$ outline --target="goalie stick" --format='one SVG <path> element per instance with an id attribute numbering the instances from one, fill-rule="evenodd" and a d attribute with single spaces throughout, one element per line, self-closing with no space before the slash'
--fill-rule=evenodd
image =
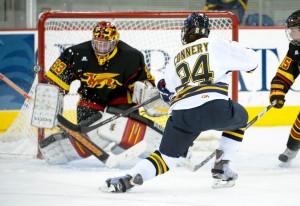
<path id="1" fill-rule="evenodd" d="M 70 130 L 70 129 L 61 124 L 57 126 L 62 129 L 64 131 L 69 133 L 71 137 L 81 145 L 89 152 L 94 156 L 100 160 L 103 164 L 109 168 L 111 168 L 115 167 L 126 160 L 127 159 L 131 159 L 138 156 L 139 155 L 146 150 L 147 146 L 146 142 L 142 141 L 136 144 L 130 148 L 121 153 L 117 155 L 116 155 L 112 153 L 109 154 L 95 144 L 90 140 L 87 138 L 85 134 Z"/>
<path id="2" fill-rule="evenodd" d="M 83 136 L 83 134 L 79 134 L 67 129 L 60 125 L 59 126 L 60 128 L 66 132 L 70 133 L 70 135 L 74 140 L 79 142 L 84 148 L 96 157 L 101 161 L 104 162 L 108 159 L 109 155 L 107 153 L 92 142 Z M 4 75 L 1 72 L 0 74 L 0 78 L 4 81 L 15 90 L 22 95 L 26 99 L 34 101 L 35 100 L 24 91 Z"/>
<path id="3" fill-rule="evenodd" d="M 141 107 L 154 101 L 160 98 L 160 97 L 161 96 L 157 95 L 153 97 L 128 109 L 107 119 L 101 122 L 94 125 L 88 127 L 79 125 L 80 124 L 74 124 L 69 121 L 61 115 L 59 114 L 57 115 L 57 119 L 59 123 L 71 130 L 76 132 L 83 133 L 87 133 L 102 126 L 119 118 L 130 114 L 131 113 L 137 110 Z"/>
<path id="4" fill-rule="evenodd" d="M 193 172 L 197 171 L 199 169 L 212 159 L 215 155 L 216 153 L 215 151 L 212 153 L 205 159 L 200 163 L 198 164 L 193 164 L 189 159 L 185 158 L 181 158 L 180 160 L 180 164 L 188 169 Z M 275 105 L 277 101 L 275 100 L 269 105 L 261 112 L 249 122 L 247 124 L 245 128 L 246 129 L 247 129 L 251 126 L 266 113 Z"/>
<path id="5" fill-rule="evenodd" d="M 9 79 L 4 75 L 1 72 L 0 74 L 0 79 L 1 79 L 14 89 L 16 91 L 20 94 L 25 98 L 31 100 L 33 100 L 29 95 L 18 86 Z"/>

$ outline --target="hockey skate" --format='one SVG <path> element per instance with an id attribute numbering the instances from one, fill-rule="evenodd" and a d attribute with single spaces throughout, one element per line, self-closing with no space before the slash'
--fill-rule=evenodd
<path id="1" fill-rule="evenodd" d="M 101 187 L 99 189 L 104 192 L 121 193 L 123 193 L 130 190 L 135 186 L 142 185 L 143 183 L 142 175 L 138 174 L 134 176 L 133 177 L 129 175 L 121 176 L 123 177 L 110 178 L 106 180 L 104 185 Z"/>
<path id="2" fill-rule="evenodd" d="M 212 173 L 212 177 L 214 178 L 214 182 L 213 183 L 212 188 L 216 189 L 218 188 L 222 188 L 231 187 L 235 185 L 235 181 L 238 177 L 238 174 L 229 168 L 229 160 L 222 160 L 223 154 L 224 154 L 222 150 L 218 150 L 217 148 L 216 153 L 216 159 L 213 167 L 211 171 Z"/>
<path id="3" fill-rule="evenodd" d="M 296 157 L 297 154 L 299 150 L 299 148 L 294 150 L 290 149 L 291 148 L 286 148 L 286 149 L 283 153 L 279 155 L 278 159 L 283 162 L 289 162 Z"/>

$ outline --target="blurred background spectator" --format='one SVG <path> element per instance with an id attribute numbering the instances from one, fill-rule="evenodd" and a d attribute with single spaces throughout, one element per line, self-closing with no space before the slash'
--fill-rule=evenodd
<path id="1" fill-rule="evenodd" d="M 227 9 L 237 14 L 240 21 L 240 25 L 244 25 L 261 26 L 265 25 L 270 26 L 270 19 L 278 26 L 285 26 L 285 20 L 295 9 L 299 7 L 299 0 L 288 0 L 284 1 L 280 0 L 202 0 L 120 0 L 48 0 L 0 0 L 0 28 L 36 28 L 39 15 L 42 12 L 51 10 L 70 11 L 193 11 L 218 9 Z M 249 17 L 248 24 L 246 21 Z M 264 19 L 269 18 L 264 21 Z"/>
<path id="2" fill-rule="evenodd" d="M 206 4 L 205 5 L 204 10 L 225 10 L 233 12 L 238 18 L 240 26 L 242 24 L 244 16 L 247 6 L 247 1 L 249 0 L 206 0 Z"/>

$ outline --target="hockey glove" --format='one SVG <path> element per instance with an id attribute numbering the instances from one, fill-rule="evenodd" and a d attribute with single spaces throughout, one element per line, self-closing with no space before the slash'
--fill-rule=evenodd
<path id="1" fill-rule="evenodd" d="M 174 93 L 170 92 L 166 87 L 166 84 L 164 79 L 161 79 L 157 84 L 157 88 L 160 94 L 160 98 L 165 102 L 170 102 L 173 98 L 174 97 Z"/>
<path id="2" fill-rule="evenodd" d="M 284 106 L 285 100 L 285 95 L 288 90 L 287 86 L 286 85 L 283 81 L 276 79 L 275 79 L 276 77 L 272 80 L 271 85 L 271 90 L 269 98 L 271 104 L 275 99 L 277 101 L 275 105 L 273 106 L 276 108 L 282 108 Z"/>

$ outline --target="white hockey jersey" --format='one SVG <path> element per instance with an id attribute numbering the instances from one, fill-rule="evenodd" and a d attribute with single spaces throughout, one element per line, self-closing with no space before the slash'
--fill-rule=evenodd
<path id="1" fill-rule="evenodd" d="M 209 101 L 217 99 L 228 99 L 228 93 L 229 81 L 228 74 L 235 70 L 246 71 L 253 71 L 258 65 L 256 53 L 251 49 L 246 48 L 242 46 L 237 42 L 219 39 L 202 38 L 194 42 L 183 46 L 182 48 L 175 52 L 165 70 L 164 77 L 166 83 L 166 87 L 170 92 L 174 92 L 175 96 L 171 102 L 171 106 L 169 112 L 173 110 L 186 109 L 197 107 Z"/>

